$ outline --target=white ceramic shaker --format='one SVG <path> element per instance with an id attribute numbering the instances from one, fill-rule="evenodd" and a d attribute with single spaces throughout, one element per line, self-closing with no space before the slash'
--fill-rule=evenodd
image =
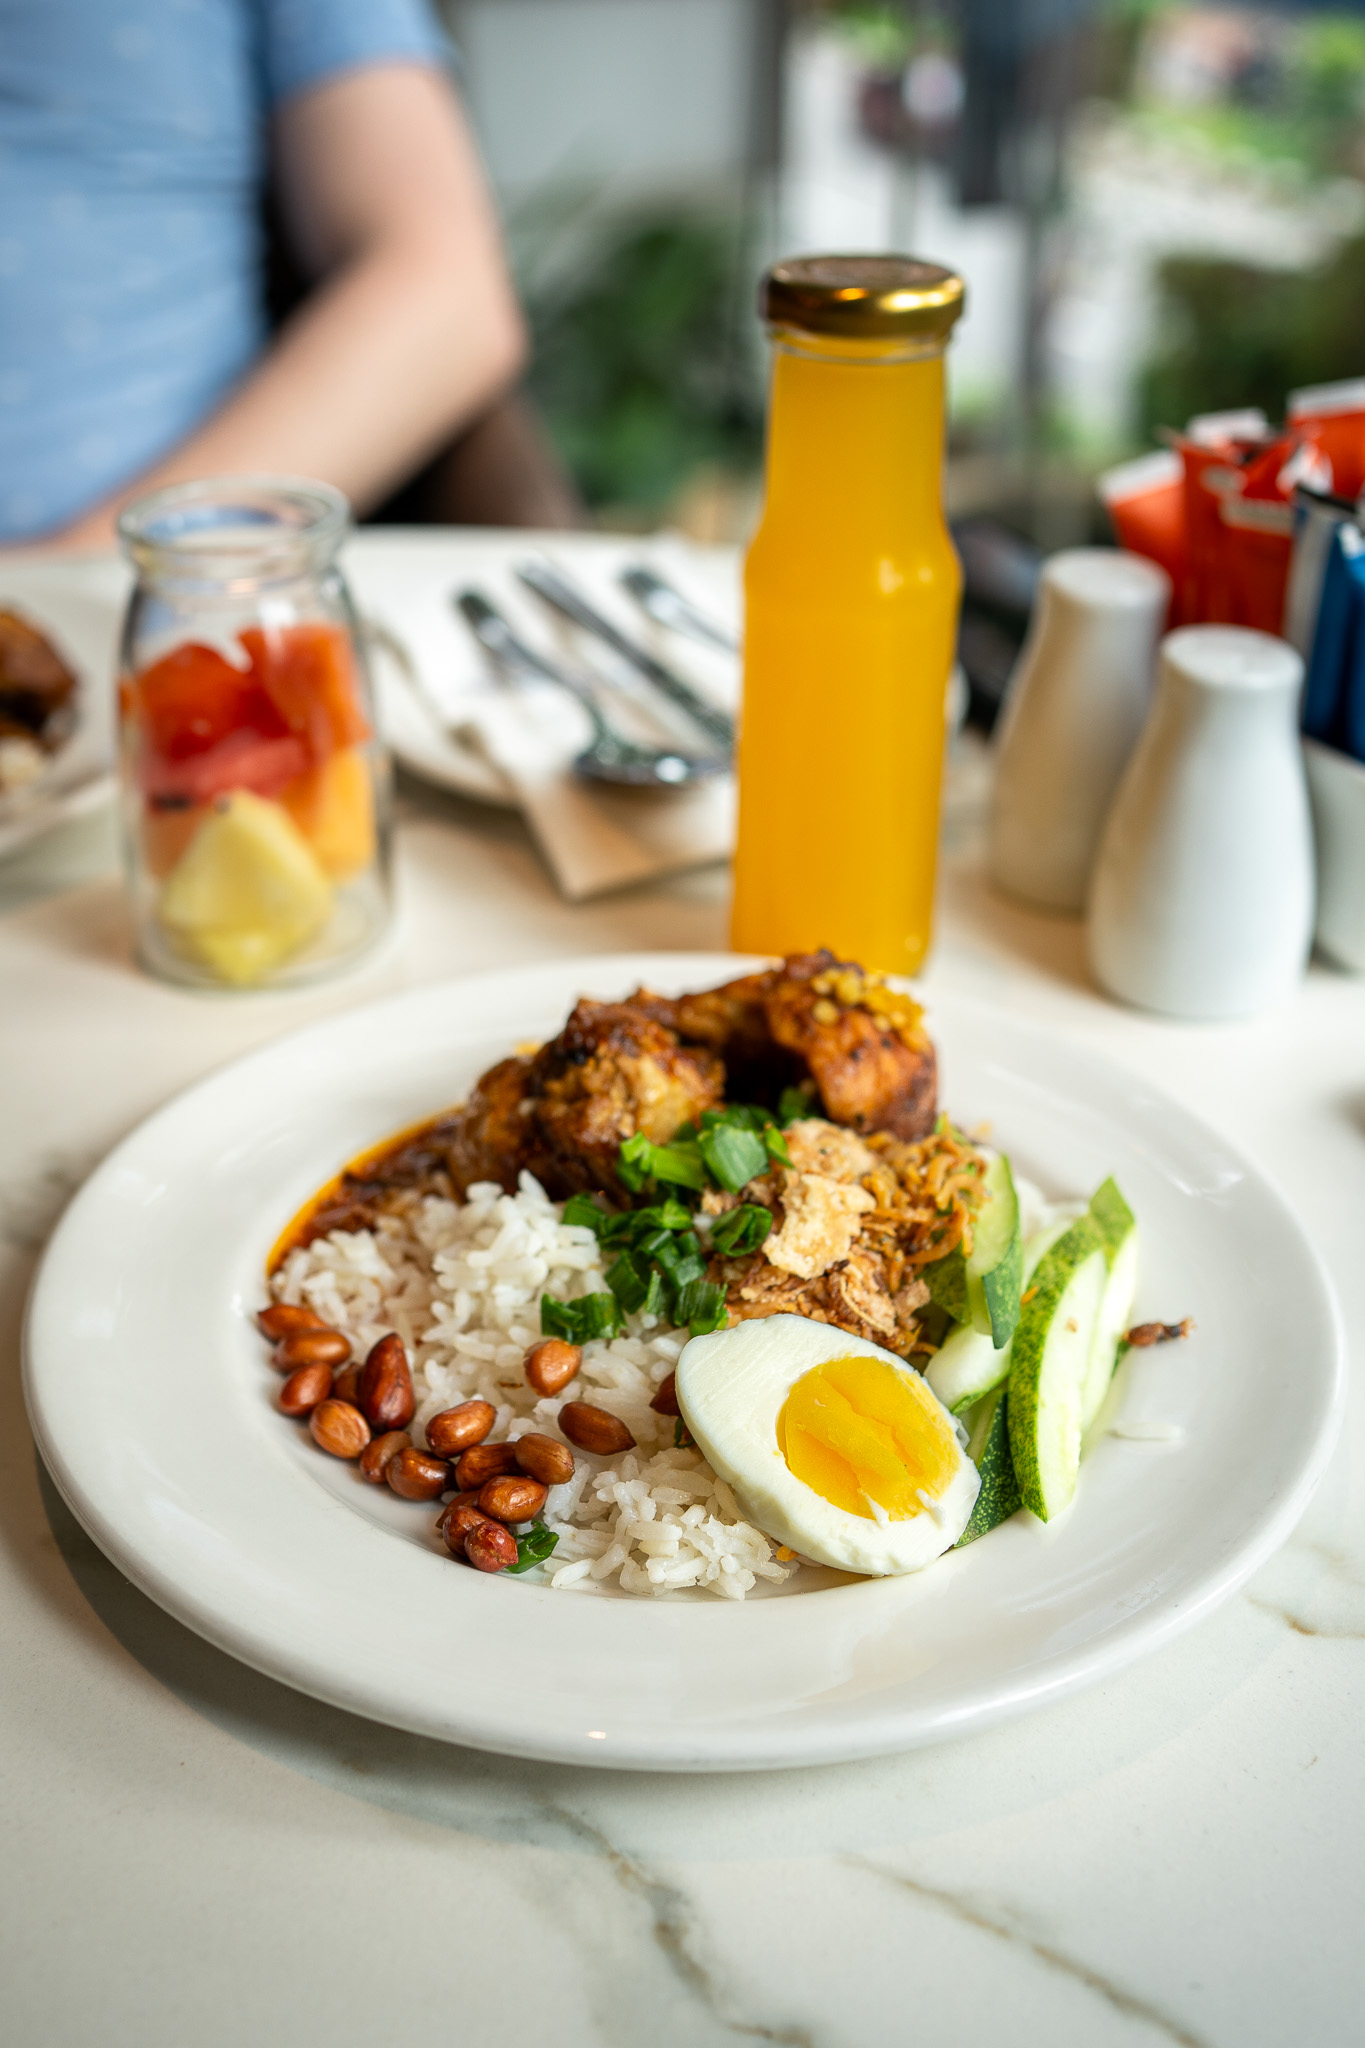
<path id="1" fill-rule="evenodd" d="M 1139 556 L 1114 549 L 1079 548 L 1058 552 L 1044 565 L 1034 617 L 1001 713 L 989 838 L 989 861 L 993 879 L 1005 892 L 1047 909 L 1074 913 L 1084 910 L 1095 852 L 1115 787 L 1143 727 L 1150 702 L 1156 647 L 1167 613 L 1172 585 L 1164 570 Z"/>
<path id="2" fill-rule="evenodd" d="M 1124 1001 L 1173 1016 L 1214 1019 L 1247 1016 L 1287 996 L 1304 972 L 1312 936 L 1314 886 L 1312 836 L 1296 717 L 1303 661 L 1285 641 L 1235 626 L 1192 626 L 1173 632 L 1162 644 L 1156 696 L 1147 726 L 1116 794 L 1096 863 L 1089 908 L 1089 958 L 1099 983 Z"/>

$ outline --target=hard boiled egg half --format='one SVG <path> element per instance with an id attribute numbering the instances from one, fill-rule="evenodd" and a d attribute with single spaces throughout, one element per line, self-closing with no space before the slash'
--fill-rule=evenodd
<path id="1" fill-rule="evenodd" d="M 825 1324 L 795 1315 L 775 1315 L 691 1339 L 681 1354 L 674 1381 L 681 1415 L 702 1453 L 733 1489 L 743 1511 L 762 1532 L 819 1563 L 870 1576 L 918 1571 L 951 1547 L 965 1530 L 979 1490 L 979 1474 L 962 1447 L 954 1421 L 918 1372 L 884 1349 Z"/>

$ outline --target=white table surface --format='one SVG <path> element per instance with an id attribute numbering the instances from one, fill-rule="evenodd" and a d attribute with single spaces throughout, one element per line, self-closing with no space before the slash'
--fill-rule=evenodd
<path id="1" fill-rule="evenodd" d="M 66 1197 L 114 1140 L 181 1086 L 284 1029 L 386 992 L 492 966 L 610 949 L 723 945 L 726 878 L 716 870 L 568 909 L 553 895 L 518 819 L 408 787 L 401 806 L 401 936 L 385 957 L 349 981 L 301 996 L 210 999 L 155 985 L 132 968 L 107 816 L 80 822 L 0 868 L 0 2038 L 15 2048 L 197 2048 L 538 2037 L 568 2044 L 694 2048 L 752 2040 L 825 2048 L 926 2041 L 1059 2048 L 1136 2044 L 1338 2044 L 1365 2039 L 1359 1900 L 1365 1859 L 1365 1550 L 1358 1415 L 1300 1532 L 1246 1589 L 1196 1631 L 1106 1686 L 966 1743 L 862 1765 L 709 1780 L 596 1773 L 482 1757 L 376 1727 L 291 1693 L 202 1644 L 135 1592 L 79 1531 L 39 1469 L 20 1401 L 18 1351 L 22 1301 L 45 1236 Z M 1240 1144 L 1285 1191 L 1325 1252 L 1360 1356 L 1365 1335 L 1365 985 L 1316 968 L 1292 1008 L 1243 1027 L 1174 1026 L 1111 1007 L 1088 986 L 1078 925 L 1013 909 L 986 890 L 977 846 L 982 764 L 969 743 L 958 759 L 947 820 L 941 937 L 927 983 L 983 996 L 1079 1037 L 1155 1079 Z"/>

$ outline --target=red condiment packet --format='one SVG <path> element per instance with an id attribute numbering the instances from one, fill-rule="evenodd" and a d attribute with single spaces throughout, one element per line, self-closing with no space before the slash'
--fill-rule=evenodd
<path id="1" fill-rule="evenodd" d="M 1331 478 L 1302 479 L 1320 490 L 1355 499 L 1365 487 L 1365 377 L 1300 389 L 1289 394 L 1286 409 L 1287 424 L 1303 439 L 1311 443 L 1331 465 Z"/>
<path id="2" fill-rule="evenodd" d="M 1268 498 L 1253 498 L 1243 494 L 1229 494 L 1220 501 L 1220 595 L 1227 608 L 1220 621 L 1279 635 L 1283 630 L 1285 598 L 1293 545 L 1294 510 L 1291 502 Z"/>
<path id="3" fill-rule="evenodd" d="M 1184 622 L 1179 610 L 1179 596 L 1186 572 L 1185 499 L 1184 472 L 1180 457 L 1173 450 L 1161 449 L 1107 470 L 1098 480 L 1099 495 L 1107 508 L 1119 547 L 1158 563 L 1170 575 L 1174 594 L 1170 626 Z"/>

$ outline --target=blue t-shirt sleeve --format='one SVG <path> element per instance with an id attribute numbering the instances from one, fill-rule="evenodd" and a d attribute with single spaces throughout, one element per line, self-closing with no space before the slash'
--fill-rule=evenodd
<path id="1" fill-rule="evenodd" d="M 334 75 L 370 64 L 409 59 L 439 68 L 451 64 L 454 49 L 438 25 L 427 0 L 258 0 L 263 78 L 268 104 L 275 104 Z"/>

